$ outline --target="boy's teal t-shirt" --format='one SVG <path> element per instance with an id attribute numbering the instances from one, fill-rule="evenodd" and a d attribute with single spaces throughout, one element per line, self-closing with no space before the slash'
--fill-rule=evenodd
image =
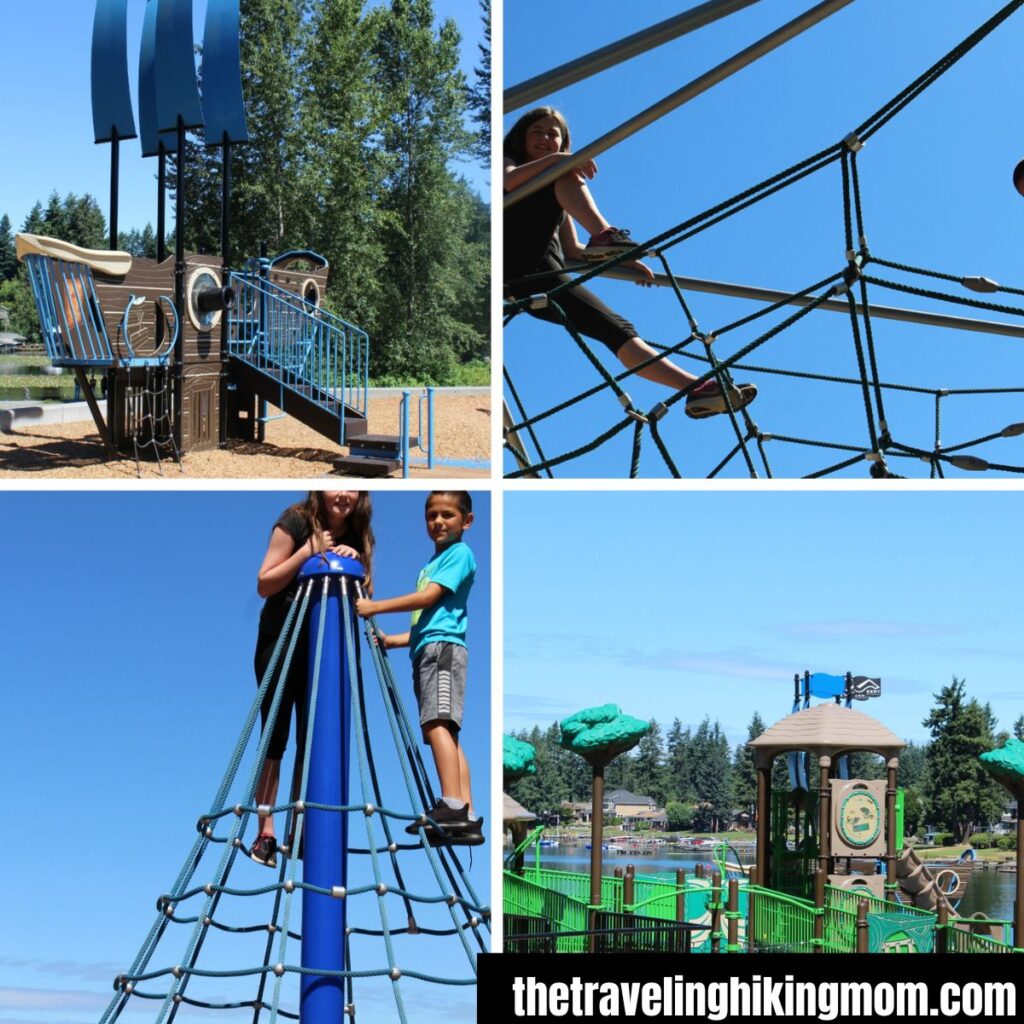
<path id="1" fill-rule="evenodd" d="M 467 615 L 466 611 L 467 599 L 475 577 L 476 565 L 472 552 L 464 542 L 459 541 L 451 545 L 431 559 L 419 574 L 416 587 L 417 593 L 433 582 L 444 588 L 443 597 L 431 608 L 414 611 L 411 616 L 410 639 L 410 655 L 413 660 L 425 644 L 436 642 L 449 642 L 466 646 Z"/>

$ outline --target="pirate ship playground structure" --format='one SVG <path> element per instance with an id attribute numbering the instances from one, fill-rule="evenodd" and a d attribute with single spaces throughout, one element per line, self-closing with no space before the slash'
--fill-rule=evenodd
<path id="1" fill-rule="evenodd" d="M 127 0 L 97 0 L 92 41 L 92 99 L 95 142 L 111 146 L 110 250 L 86 250 L 55 238 L 18 234 L 16 255 L 26 264 L 47 353 L 54 366 L 72 369 L 109 457 L 180 455 L 226 445 L 229 440 L 262 441 L 272 405 L 350 451 L 335 461 L 336 471 L 367 476 L 409 471 L 412 451 L 418 449 L 433 469 L 434 402 L 432 388 L 417 397 L 404 390 L 396 435 L 368 434 L 367 419 L 370 346 L 368 334 L 324 308 L 329 268 L 328 259 L 308 249 L 249 258 L 237 269 L 230 266 L 230 148 L 249 141 L 241 80 L 238 0 L 209 0 L 205 16 L 201 97 L 195 69 L 192 0 L 147 0 L 139 63 L 137 132 L 128 78 Z M 149 260 L 117 251 L 120 142 L 140 137 L 144 156 L 158 158 L 157 257 Z M 201 132 L 207 147 L 222 149 L 221 256 L 187 254 L 184 248 L 188 203 L 185 176 L 186 132 Z M 165 207 L 169 157 L 174 157 L 175 253 L 166 253 Z M 99 380 L 106 400 L 106 415 L 96 394 Z M 409 430 L 412 417 L 419 419 L 417 435 Z"/>

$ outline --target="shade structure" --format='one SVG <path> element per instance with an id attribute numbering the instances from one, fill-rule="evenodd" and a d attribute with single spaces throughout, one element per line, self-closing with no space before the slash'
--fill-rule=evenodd
<path id="1" fill-rule="evenodd" d="M 778 754 L 798 750 L 811 752 L 819 757 L 827 756 L 833 759 L 844 753 L 863 751 L 875 753 L 887 759 L 898 756 L 906 745 L 904 741 L 875 719 L 855 709 L 832 704 L 823 704 L 793 713 L 772 726 L 747 745 L 755 752 L 755 762 L 758 767 L 767 767 Z"/>

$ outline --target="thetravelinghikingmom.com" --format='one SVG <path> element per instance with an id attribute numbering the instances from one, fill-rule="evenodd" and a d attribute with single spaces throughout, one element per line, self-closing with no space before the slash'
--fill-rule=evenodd
<path id="1" fill-rule="evenodd" d="M 529 976 L 515 977 L 512 982 L 514 1016 L 530 1018 L 557 1017 L 686 1017 L 720 1021 L 730 1017 L 809 1017 L 826 1021 L 855 1017 L 1014 1017 L 1016 1013 L 1016 985 L 1012 982 L 946 982 L 930 986 L 924 982 L 796 981 L 791 974 L 777 980 L 770 976 L 753 975 L 750 982 L 739 978 L 715 982 L 686 981 L 681 974 L 647 982 L 585 981 L 577 977 L 565 982 L 543 982 Z"/>

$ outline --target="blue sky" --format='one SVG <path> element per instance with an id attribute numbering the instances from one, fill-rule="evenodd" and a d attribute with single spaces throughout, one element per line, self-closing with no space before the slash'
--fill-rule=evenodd
<path id="1" fill-rule="evenodd" d="M 171 886 L 195 838 L 195 821 L 209 808 L 255 691 L 251 664 L 260 602 L 254 584 L 273 521 L 301 493 L 6 493 L 0 495 L 0 519 L 38 540 L 5 546 L 0 602 L 8 708 L 0 718 L 0 746 L 6 753 L 9 832 L 3 855 L 7 928 L 0 942 L 0 1024 L 83 1024 L 97 1021 L 110 996 L 113 977 L 128 968 L 153 921 L 156 898 Z M 474 493 L 478 521 L 467 535 L 479 565 L 470 603 L 470 674 L 463 739 L 484 815 L 489 791 L 490 529 L 489 494 Z M 375 494 L 376 593 L 383 597 L 409 592 L 432 549 L 422 522 L 423 492 Z M 385 798 L 395 808 L 408 806 L 372 670 L 365 659 L 370 724 Z M 457 938 L 396 939 L 399 961 L 450 978 L 471 974 Z M 403 995 L 418 1007 L 417 1019 L 438 1020 L 427 1008 L 444 1005 L 444 1020 L 475 1020 L 474 990 L 447 988 L 438 1002 L 435 988 L 406 978 Z M 217 935 L 199 960 L 219 967 L 242 952 L 242 965 L 257 963 L 251 938 Z M 394 1012 L 388 983 L 364 982 L 357 996 L 368 1019 L 390 1019 Z M 437 885 L 419 854 L 405 853 L 401 862 L 411 891 L 437 894 Z M 488 845 L 462 859 L 480 899 L 489 899 Z M 245 887 L 267 884 L 272 875 L 245 859 L 232 872 L 231 881 Z M 391 660 L 408 707 L 414 707 L 406 651 L 396 651 Z M 177 926 L 178 934 L 153 960 L 167 966 L 184 948 L 189 928 Z M 252 902 L 238 901 L 224 912 L 240 924 L 261 919 Z M 360 967 L 379 967 L 387 961 L 377 944 L 357 947 Z M 351 885 L 372 879 L 365 857 L 350 868 Z M 380 618 L 385 631 L 401 631 L 404 615 Z M 420 912 L 421 923 L 444 927 L 433 908 Z M 154 1004 L 146 1003 L 147 1014 L 128 1013 L 123 1020 L 154 1019 Z M 254 740 L 242 764 L 243 774 L 251 764 Z"/>
<path id="2" fill-rule="evenodd" d="M 990 703 L 1003 729 L 1023 713 L 1020 568 L 1012 545 L 1024 508 L 1024 494 L 1009 491 L 871 494 L 862 492 L 670 492 L 508 493 L 505 510 L 505 614 L 504 729 L 546 726 L 582 708 L 613 701 L 634 717 L 695 726 L 706 716 L 719 721 L 733 744 L 743 741 L 754 710 L 770 725 L 791 711 L 793 673 L 806 671 L 882 677 L 882 697 L 858 706 L 907 740 L 924 741 L 931 696 L 955 676 L 966 679 L 968 695 Z M 539 582 L 538 567 L 557 565 Z"/>
<path id="3" fill-rule="evenodd" d="M 1004 5 L 998 1 L 906 0 L 898 4 L 855 3 L 597 158 L 593 193 L 611 223 L 630 229 L 637 241 L 648 239 L 839 140 Z M 1024 202 L 1011 185 L 1012 169 L 1024 154 L 1017 125 L 1024 94 L 1019 68 L 1024 16 L 1020 11 L 867 142 L 858 159 L 868 242 L 873 253 L 894 261 L 1021 286 L 1020 240 L 1024 224 Z M 840 270 L 845 263 L 840 170 L 835 165 L 667 252 L 672 269 L 679 275 L 794 291 Z M 745 10 L 545 99 L 565 112 L 577 150 L 809 8 L 805 0 L 774 0 Z M 882 380 L 936 388 L 1024 385 L 1021 340 L 874 320 Z M 653 23 L 673 12 L 648 5 L 593 3 L 522 1 L 505 7 L 505 83 L 515 84 Z M 859 388 L 740 371 L 734 378 L 756 382 L 762 393 L 750 411 L 761 430 L 770 433 L 866 446 L 868 436 Z M 532 415 L 597 383 L 598 377 L 563 330 L 520 316 L 505 333 L 504 359 Z M 857 377 L 849 316 L 820 311 L 761 347 L 746 361 L 759 366 Z M 603 280 L 594 289 L 650 341 L 673 344 L 689 332 L 672 292 Z M 734 438 L 725 417 L 694 423 L 677 406 L 661 428 L 684 476 L 703 477 L 727 454 Z M 942 441 L 947 446 L 985 435 L 1023 418 L 1021 396 L 946 398 L 942 414 Z M 616 400 L 608 391 L 538 426 L 541 441 L 550 456 L 590 441 L 621 418 Z M 886 394 L 886 410 L 895 437 L 926 449 L 933 443 L 934 403 L 930 396 Z M 555 471 L 564 477 L 624 477 L 629 470 L 630 430 L 591 455 Z M 775 475 L 793 477 L 824 468 L 845 455 L 777 442 L 766 445 Z M 760 308 L 750 301 L 693 293 L 688 297 L 701 328 L 712 330 Z M 875 287 L 874 303 L 1007 320 L 1013 316 L 962 309 Z M 985 445 L 975 453 L 995 462 L 1024 465 L 1020 438 Z M 664 396 L 663 389 L 631 378 L 626 389 L 645 410 Z M 750 327 L 722 336 L 716 351 L 723 358 L 761 333 Z M 668 475 L 649 440 L 640 472 L 647 477 Z M 923 462 L 894 460 L 895 473 L 927 476 Z M 746 475 L 742 460 L 735 460 L 725 474 Z M 844 475 L 865 478 L 862 463 Z M 896 273 L 875 267 L 877 276 L 900 279 Z M 505 131 L 523 110 L 504 116 Z M 1018 296 L 989 297 L 1016 306 Z"/>
<path id="4" fill-rule="evenodd" d="M 90 50 L 94 4 L 86 0 L 49 0 L 44 4 L 4 3 L 0 19 L 7 81 L 17 83 L 22 96 L 0 108 L 0 133 L 9 157 L 0 164 L 0 214 L 7 213 L 18 231 L 36 200 L 45 204 L 53 189 L 61 195 L 89 193 L 96 197 L 105 215 L 109 215 L 110 146 L 93 143 L 90 83 Z M 143 160 L 138 139 L 121 145 L 121 190 L 119 224 L 122 230 L 156 224 L 156 159 Z M 478 60 L 482 31 L 478 5 L 464 0 L 434 0 L 438 19 L 453 18 L 463 34 L 461 67 L 469 79 Z M 137 58 L 145 0 L 132 0 L 128 5 L 129 74 L 137 112 Z M 455 167 L 481 195 L 488 199 L 488 174 L 475 163 L 465 162 Z M 201 42 L 207 0 L 194 0 L 194 38 Z M 168 205 L 168 226 L 173 228 L 173 209 Z"/>

